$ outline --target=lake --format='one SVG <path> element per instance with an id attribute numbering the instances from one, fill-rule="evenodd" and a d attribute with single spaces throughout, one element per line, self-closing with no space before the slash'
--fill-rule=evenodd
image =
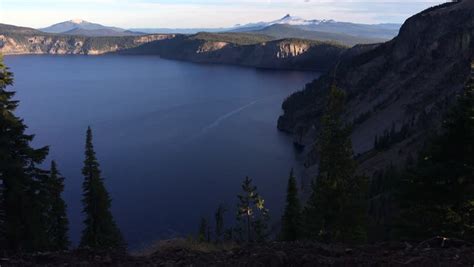
<path id="1" fill-rule="evenodd" d="M 93 128 L 95 148 L 112 202 L 112 210 L 116 220 L 131 248 L 139 248 L 159 239 L 196 234 L 202 215 L 213 221 L 215 209 L 221 202 L 228 207 L 226 227 L 234 217 L 240 185 L 245 176 L 250 176 L 264 198 L 275 223 L 280 218 L 284 203 L 288 174 L 292 166 L 298 170 L 298 153 L 293 149 L 291 137 L 277 131 L 276 122 L 281 112 L 281 102 L 289 95 L 316 77 L 318 73 L 291 71 L 276 71 L 218 65 L 206 65 L 166 60 L 150 56 L 11 56 L 4 59 L 14 73 L 16 98 L 21 101 L 17 113 L 29 127 L 28 132 L 36 135 L 34 146 L 50 145 L 50 159 L 56 160 L 62 174 L 66 177 L 64 197 L 68 205 L 71 240 L 77 245 L 82 227 L 81 200 L 83 178 L 81 173 L 84 157 L 85 132 L 88 125 Z"/>

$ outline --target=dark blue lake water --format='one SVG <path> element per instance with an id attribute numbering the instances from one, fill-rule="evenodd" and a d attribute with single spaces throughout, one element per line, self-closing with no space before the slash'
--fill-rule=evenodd
<path id="1" fill-rule="evenodd" d="M 289 137 L 277 131 L 276 125 L 283 99 L 318 75 L 310 72 L 255 70 L 255 69 L 216 65 L 202 65 L 161 59 L 157 57 L 109 56 L 98 57 L 76 56 L 6 56 L 6 62 L 15 75 L 16 98 L 22 101 L 16 114 L 24 118 L 30 133 L 36 134 L 34 146 L 50 145 L 50 160 L 55 158 L 66 181 L 64 197 L 67 202 L 72 240 L 77 244 L 82 229 L 81 196 L 83 154 L 86 128 L 89 124 L 93 129 L 95 146 L 107 187 L 113 199 L 113 213 L 130 247 L 135 248 L 148 244 L 154 240 L 196 233 L 201 215 L 212 219 L 218 203 L 225 203 L 230 210 L 228 218 L 233 218 L 241 182 L 247 175 L 253 178 L 274 219 L 279 219 L 283 206 L 288 173 L 291 167 L 298 168 L 297 157 Z"/>

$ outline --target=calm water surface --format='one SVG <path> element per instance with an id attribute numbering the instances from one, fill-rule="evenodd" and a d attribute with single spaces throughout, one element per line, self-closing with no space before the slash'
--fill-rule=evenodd
<path id="1" fill-rule="evenodd" d="M 50 145 L 51 151 L 49 160 L 55 159 L 66 179 L 65 199 L 68 205 L 72 240 L 77 244 L 82 229 L 81 196 L 83 154 L 86 128 L 89 124 L 93 128 L 95 147 L 109 191 L 113 200 L 113 213 L 131 248 L 138 248 L 158 239 L 196 233 L 201 215 L 213 219 L 215 209 L 220 202 L 226 204 L 230 210 L 228 220 L 233 217 L 241 182 L 246 175 L 252 177 L 275 219 L 279 218 L 283 206 L 288 172 L 291 167 L 298 168 L 297 157 L 289 137 L 277 131 L 276 121 L 281 112 L 281 103 L 285 97 L 316 77 L 316 72 L 269 71 L 217 65 L 202 65 L 161 59 L 157 57 L 106 56 L 102 57 L 70 56 L 6 56 L 6 62 L 14 73 L 16 96 L 21 102 L 17 114 L 24 118 L 29 128 L 28 132 L 36 134 L 35 146 Z"/>

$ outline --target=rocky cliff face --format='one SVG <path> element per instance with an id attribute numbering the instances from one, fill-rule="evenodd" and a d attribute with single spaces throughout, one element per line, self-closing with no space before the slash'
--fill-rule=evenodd
<path id="1" fill-rule="evenodd" d="M 98 55 L 136 47 L 145 43 L 174 37 L 174 35 L 150 35 L 134 37 L 130 36 L 124 37 L 96 37 L 70 36 L 46 34 L 38 33 L 16 34 L 0 33 L 0 53 L 5 55 L 22 54 L 56 54 L 60 55 L 71 54 L 94 55 Z"/>
<path id="2" fill-rule="evenodd" d="M 371 173 L 387 163 L 401 161 L 414 151 L 425 135 L 423 131 L 438 124 L 441 116 L 468 79 L 471 61 L 474 55 L 474 1 L 467 0 L 454 3 L 447 3 L 427 10 L 408 19 L 401 29 L 399 36 L 389 42 L 379 45 L 357 46 L 345 52 L 335 68 L 327 74 L 307 85 L 306 89 L 291 96 L 283 103 L 284 114 L 278 120 L 278 129 L 295 135 L 295 142 L 305 145 L 308 153 L 307 167 L 312 166 L 317 162 L 317 154 L 310 149 L 317 136 L 320 118 L 324 108 L 325 98 L 330 84 L 334 82 L 348 93 L 347 111 L 345 115 L 346 122 L 354 125 L 352 139 L 356 154 L 361 154 L 364 160 L 360 171 Z M 402 127 L 408 128 L 408 134 L 384 153 L 368 153 L 373 149 L 375 136 L 380 136 L 389 131 L 400 132 Z"/>
<path id="3" fill-rule="evenodd" d="M 176 38 L 168 39 L 152 42 L 136 48 L 122 51 L 120 53 L 131 54 L 157 54 L 164 58 L 175 59 L 203 63 L 229 64 L 247 66 L 276 69 L 297 69 L 320 70 L 327 70 L 336 63 L 334 59 L 339 57 L 346 48 L 343 46 L 306 40 L 290 39 L 270 41 L 253 44 L 239 44 L 223 41 L 196 39 L 185 36 L 177 36 Z"/>
<path id="4" fill-rule="evenodd" d="M 203 33 L 192 35 L 157 34 L 141 36 L 97 37 L 77 36 L 45 33 L 32 29 L 0 24 L 0 53 L 7 55 L 23 54 L 98 55 L 109 53 L 136 54 L 151 54 L 158 55 L 164 58 L 204 63 L 213 63 L 232 64 L 245 66 L 278 69 L 299 69 L 326 70 L 331 67 L 342 52 L 346 50 L 344 46 L 307 40 L 290 39 L 274 41 L 271 37 L 263 35 L 239 33 L 227 33 L 219 34 Z"/>

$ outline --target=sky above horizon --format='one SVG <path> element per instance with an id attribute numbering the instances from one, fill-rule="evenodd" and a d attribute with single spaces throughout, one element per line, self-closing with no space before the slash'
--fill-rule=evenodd
<path id="1" fill-rule="evenodd" d="M 105 25 L 127 28 L 211 28 L 226 27 L 253 22 L 277 20 L 287 14 L 308 19 L 333 19 L 339 21 L 344 21 L 362 23 L 402 23 L 409 17 L 427 8 L 448 1 L 420 0 L 393 0 L 387 1 L 365 0 L 233 0 L 93 0 L 0 0 L 0 23 L 37 28 L 46 27 L 59 22 L 74 19 L 80 19 Z"/>

